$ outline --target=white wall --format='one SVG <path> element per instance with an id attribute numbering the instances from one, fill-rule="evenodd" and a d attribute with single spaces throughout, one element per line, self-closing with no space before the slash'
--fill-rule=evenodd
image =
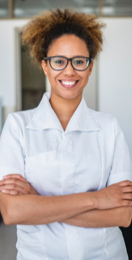
<path id="1" fill-rule="evenodd" d="M 15 110 L 16 102 L 16 71 L 15 48 L 16 48 L 15 43 L 15 28 L 20 28 L 28 21 L 26 20 L 1 20 L 0 23 L 0 97 L 2 97 L 3 101 L 3 105 L 6 109 L 6 113 L 7 115 L 8 111 L 13 111 Z"/>
<path id="2" fill-rule="evenodd" d="M 98 97 L 98 107 L 99 111 L 107 112 L 113 114 L 117 118 L 124 133 L 132 155 L 132 18 L 108 18 L 103 20 L 106 22 L 107 26 L 104 31 L 105 40 L 104 43 L 104 49 L 100 56 L 99 65 Z"/>

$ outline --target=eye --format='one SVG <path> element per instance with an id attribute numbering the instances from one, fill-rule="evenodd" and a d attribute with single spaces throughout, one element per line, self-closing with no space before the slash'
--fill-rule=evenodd
<path id="1" fill-rule="evenodd" d="M 81 60 L 77 60 L 77 64 L 82 64 L 84 62 Z"/>
<path id="2" fill-rule="evenodd" d="M 85 62 L 81 59 L 75 59 L 74 62 L 75 65 L 80 65 L 84 63 Z"/>
<path id="3" fill-rule="evenodd" d="M 60 65 L 64 64 L 64 61 L 61 59 L 57 59 L 54 61 L 56 64 L 60 64 Z"/>

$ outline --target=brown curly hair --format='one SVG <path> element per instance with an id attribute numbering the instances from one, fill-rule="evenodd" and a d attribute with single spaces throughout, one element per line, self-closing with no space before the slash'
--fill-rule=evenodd
<path id="1" fill-rule="evenodd" d="M 30 22 L 25 26 L 23 27 L 22 38 L 22 44 L 27 45 L 29 49 L 31 55 L 40 66 L 43 59 L 47 54 L 49 47 L 53 42 L 56 39 L 66 34 L 72 34 L 82 39 L 86 44 L 90 54 L 90 56 L 93 60 L 102 49 L 103 38 L 101 29 L 106 25 L 97 19 L 99 18 L 94 15 L 89 15 L 71 10 L 69 9 L 61 10 L 57 7 L 56 11 L 51 11 L 43 12 L 36 16 L 32 18 Z"/>

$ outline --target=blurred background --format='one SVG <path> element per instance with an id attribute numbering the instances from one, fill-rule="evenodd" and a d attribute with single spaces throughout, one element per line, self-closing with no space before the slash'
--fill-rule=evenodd
<path id="1" fill-rule="evenodd" d="M 117 118 L 126 138 L 132 156 L 132 0 L 58 0 L 0 0 L 0 133 L 8 113 L 20 110 L 30 109 L 36 107 L 40 101 L 44 92 L 50 90 L 50 86 L 48 80 L 37 66 L 33 65 L 27 50 L 27 46 L 21 46 L 20 40 L 22 27 L 29 21 L 32 16 L 49 9 L 53 10 L 57 7 L 63 9 L 67 7 L 71 7 L 75 10 L 90 14 L 97 14 L 106 24 L 104 31 L 104 41 L 103 50 L 95 62 L 94 69 L 89 82 L 84 91 L 84 96 L 87 103 L 90 108 L 103 112 L 109 113 L 113 115 Z M 15 246 L 16 238 L 14 226 L 6 227 L 1 221 L 0 230 L 0 260 L 15 260 L 16 254 Z"/>

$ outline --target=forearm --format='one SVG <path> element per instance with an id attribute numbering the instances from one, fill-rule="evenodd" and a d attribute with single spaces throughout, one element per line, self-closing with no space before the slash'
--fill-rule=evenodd
<path id="1" fill-rule="evenodd" d="M 84 212 L 91 210 L 105 210 L 107 211 L 100 211 L 98 215 L 89 215 L 89 218 L 95 223 L 100 220 L 102 222 L 102 217 L 104 221 L 103 224 L 104 225 L 109 226 L 109 223 L 105 223 L 106 219 L 111 221 L 111 217 L 115 214 L 115 220 L 122 213 L 117 208 L 123 207 L 127 207 L 132 206 L 132 183 L 129 181 L 122 181 L 122 182 L 109 186 L 101 190 L 92 192 L 85 192 L 74 194 L 55 196 L 26 195 L 16 195 L 18 196 L 7 195 L 0 192 L 0 207 L 1 211 L 5 224 L 29 224 L 33 225 L 46 224 L 59 221 L 61 222 L 69 218 L 71 218 Z M 80 219 L 80 216 L 76 217 L 76 222 L 79 217 L 79 224 L 88 227 L 90 221 L 83 213 L 83 219 Z M 111 211 L 111 215 L 107 210 L 108 209 L 117 209 L 116 213 Z M 111 223 L 110 226 L 117 225 L 117 221 Z M 130 209 L 128 212 L 129 218 L 129 223 L 131 219 L 130 214 Z M 79 225 L 72 222 L 71 225 Z M 125 221 L 126 225 L 128 225 L 128 221 Z M 102 224 L 98 224 L 96 227 L 100 227 L 98 225 L 102 225 Z M 93 214 L 92 211 L 88 214 Z M 125 217 L 126 220 L 128 219 Z"/>
<path id="2" fill-rule="evenodd" d="M 67 224 L 83 227 L 92 228 L 110 227 L 119 226 L 121 226 L 126 227 L 130 225 L 132 218 L 132 207 L 121 207 L 119 208 L 110 209 L 104 210 L 93 210 L 87 211 L 67 219 L 60 221 Z"/>
<path id="3" fill-rule="evenodd" d="M 58 221 L 61 221 L 67 218 L 69 218 L 86 211 L 95 208 L 93 197 L 91 192 L 86 193 L 82 193 L 66 195 L 58 196 L 50 196 L 28 195 L 20 195 L 16 196 L 8 195 L 0 193 L 0 199 L 1 211 L 5 224 L 29 224 L 33 225 L 38 224 L 46 224 Z"/>

